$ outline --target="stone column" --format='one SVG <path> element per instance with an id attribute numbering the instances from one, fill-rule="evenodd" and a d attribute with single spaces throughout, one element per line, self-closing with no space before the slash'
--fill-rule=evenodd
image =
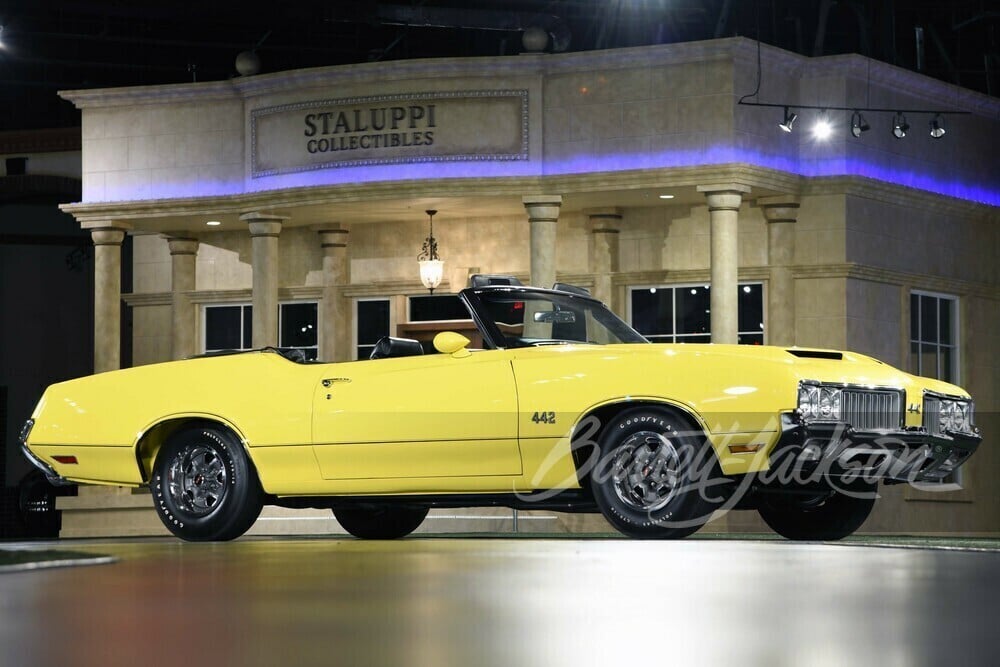
<path id="1" fill-rule="evenodd" d="M 697 191 L 705 193 L 710 214 L 711 238 L 711 295 L 710 299 L 712 342 L 736 344 L 738 339 L 738 214 L 743 195 L 750 192 L 750 187 L 740 184 L 730 183 L 698 186 Z"/>
<path id="2" fill-rule="evenodd" d="M 799 205 L 797 197 L 785 195 L 759 199 L 757 203 L 762 209 L 768 224 L 768 260 L 770 267 L 767 310 L 767 338 L 769 344 L 786 346 L 795 345 L 795 287 L 791 268 L 794 262 L 795 240 L 795 231 L 794 224 L 797 220 Z"/>
<path id="3" fill-rule="evenodd" d="M 350 267 L 347 245 L 349 229 L 338 223 L 333 223 L 318 230 L 323 250 L 323 294 L 320 315 L 322 337 L 319 358 L 324 361 L 344 361 L 351 359 L 352 310 L 343 294 L 343 286 L 350 284 Z"/>
<path id="4" fill-rule="evenodd" d="M 556 225 L 562 200 L 561 195 L 534 195 L 522 197 L 522 201 L 528 215 L 530 230 L 530 285 L 551 289 L 556 277 Z"/>
<path id="5" fill-rule="evenodd" d="M 172 321 L 171 342 L 171 359 L 182 359 L 192 356 L 196 353 L 196 325 L 195 308 L 187 294 L 195 289 L 196 267 L 196 259 L 199 243 L 196 239 L 177 236 L 166 236 L 171 257 L 171 297 L 171 317 Z"/>
<path id="6" fill-rule="evenodd" d="M 108 227 L 97 227 L 90 230 L 95 249 L 94 305 L 94 373 L 120 369 L 121 330 L 120 315 L 121 291 L 121 245 L 124 239 L 125 232 L 122 228 Z"/>
<path id="7" fill-rule="evenodd" d="M 283 222 L 288 218 L 260 212 L 253 212 L 241 215 L 241 220 L 247 222 L 252 239 L 252 256 L 253 270 L 252 293 L 253 316 L 252 329 L 252 344 L 254 348 L 278 345 L 278 277 L 279 263 L 278 240 Z"/>
<path id="8" fill-rule="evenodd" d="M 592 239 L 592 253 L 590 270 L 594 277 L 593 295 L 612 309 L 613 298 L 612 275 L 619 270 L 619 234 L 622 218 L 620 210 L 615 208 L 587 211 Z"/>

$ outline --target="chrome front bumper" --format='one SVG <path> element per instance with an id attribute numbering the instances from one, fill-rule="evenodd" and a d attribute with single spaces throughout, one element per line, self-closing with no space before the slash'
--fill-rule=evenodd
<path id="1" fill-rule="evenodd" d="M 48 482 L 54 486 L 67 486 L 73 484 L 69 481 L 57 474 L 53 467 L 31 452 L 26 442 L 35 420 L 28 419 L 22 428 L 19 439 L 21 444 L 21 451 L 24 456 L 30 463 L 44 474 Z"/>
<path id="2" fill-rule="evenodd" d="M 846 423 L 805 424 L 795 413 L 782 414 L 782 433 L 770 457 L 772 473 L 794 475 L 797 481 L 804 477 L 811 481 L 820 481 L 824 478 L 862 477 L 870 481 L 882 480 L 890 483 L 903 482 L 931 482 L 940 481 L 959 467 L 974 453 L 982 439 L 978 432 L 973 434 L 961 433 L 932 434 L 921 428 L 884 431 L 861 431 Z"/>

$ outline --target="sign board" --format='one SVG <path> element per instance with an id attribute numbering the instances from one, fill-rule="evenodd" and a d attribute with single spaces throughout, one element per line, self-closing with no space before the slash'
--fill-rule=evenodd
<path id="1" fill-rule="evenodd" d="M 528 90 L 477 90 L 468 91 L 413 93 L 310 101 L 256 109 L 251 112 L 252 176 L 258 177 L 320 169 L 418 162 L 528 160 Z"/>

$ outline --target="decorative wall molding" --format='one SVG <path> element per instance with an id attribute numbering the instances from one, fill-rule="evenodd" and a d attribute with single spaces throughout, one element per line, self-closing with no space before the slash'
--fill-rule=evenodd
<path id="1" fill-rule="evenodd" d="M 823 278 L 854 279 L 951 294 L 958 296 L 971 296 L 993 300 L 1000 300 L 1000 286 L 944 277 L 892 270 L 849 263 L 820 265 L 798 265 L 792 267 L 794 279 L 819 279 Z"/>

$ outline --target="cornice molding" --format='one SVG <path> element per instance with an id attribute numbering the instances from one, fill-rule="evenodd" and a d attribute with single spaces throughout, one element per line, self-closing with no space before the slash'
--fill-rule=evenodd
<path id="1" fill-rule="evenodd" d="M 997 208 L 990 205 L 928 192 L 923 190 L 889 183 L 861 176 L 837 176 L 803 179 L 802 196 L 819 195 L 843 195 L 870 199 L 907 208 L 913 208 L 925 211 L 929 210 L 944 215 L 961 217 L 965 219 L 976 220 L 997 215 Z"/>
<path id="2" fill-rule="evenodd" d="M 756 63 L 757 42 L 744 36 L 700 41 L 570 53 L 469 58 L 438 58 L 341 65 L 293 70 L 211 82 L 60 91 L 59 95 L 82 109 L 86 108 L 221 99 L 250 99 L 260 96 L 319 87 L 409 81 L 417 79 L 492 78 L 508 76 L 539 77 L 545 75 L 640 67 L 661 67 L 692 62 L 722 60 L 737 63 Z M 996 98 L 957 87 L 908 70 L 855 55 L 824 56 L 812 58 L 762 44 L 760 50 L 763 67 L 801 75 L 847 74 L 851 79 L 867 80 L 870 67 L 872 83 L 900 93 L 937 101 L 950 100 L 958 108 L 995 117 L 1000 106 Z"/>
<path id="3" fill-rule="evenodd" d="M 664 285 L 690 283 L 710 283 L 711 273 L 709 268 L 703 269 L 681 270 L 657 270 L 626 272 L 619 272 L 612 275 L 612 285 L 619 286 Z M 745 281 L 766 281 L 770 275 L 770 267 L 764 266 L 756 267 L 739 267 L 738 272 L 738 280 Z"/>
<path id="4" fill-rule="evenodd" d="M 849 263 L 820 265 L 798 265 L 791 267 L 794 279 L 819 279 L 826 278 L 847 279 L 847 278 L 946 293 L 958 296 L 971 296 L 993 300 L 1000 300 L 1000 286 L 940 276 L 928 275 Z"/>

